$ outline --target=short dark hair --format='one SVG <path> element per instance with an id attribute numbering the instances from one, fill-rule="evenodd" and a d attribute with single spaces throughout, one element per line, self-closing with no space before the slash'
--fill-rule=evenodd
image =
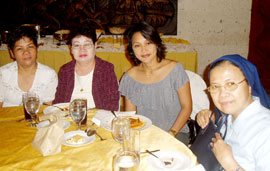
<path id="1" fill-rule="evenodd" d="M 38 46 L 37 39 L 38 37 L 37 32 L 34 28 L 30 27 L 21 26 L 16 28 L 11 32 L 11 33 L 8 38 L 8 44 L 9 48 L 13 51 L 13 47 L 14 48 L 16 42 L 24 37 L 26 37 L 33 41 L 34 44 L 37 48 Z"/>
<path id="2" fill-rule="evenodd" d="M 159 34 L 156 29 L 146 22 L 144 21 L 141 22 L 129 28 L 125 33 L 125 36 L 128 42 L 127 50 L 129 55 L 131 59 L 134 63 L 135 65 L 139 65 L 141 62 L 141 61 L 137 59 L 133 50 L 132 45 L 132 38 L 135 33 L 140 32 L 143 36 L 146 39 L 157 45 L 157 52 L 158 62 L 161 62 L 165 57 L 166 52 L 166 48 L 164 44 L 163 44 Z"/>
<path id="3" fill-rule="evenodd" d="M 97 42 L 96 29 L 89 25 L 84 24 L 86 25 L 79 26 L 75 28 L 73 28 L 70 30 L 69 41 L 70 45 L 72 45 L 72 39 L 73 39 L 78 36 L 85 36 L 89 38 L 93 41 L 94 45 Z"/>

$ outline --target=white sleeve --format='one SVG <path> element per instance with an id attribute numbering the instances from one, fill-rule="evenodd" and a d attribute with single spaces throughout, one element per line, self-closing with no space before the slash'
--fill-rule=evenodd
<path id="1" fill-rule="evenodd" d="M 58 78 L 56 73 L 53 69 L 50 73 L 49 71 L 48 79 L 47 82 L 48 80 L 45 90 L 44 97 L 42 98 L 42 102 L 44 102 L 53 101 L 55 97 L 56 90 L 58 83 Z"/>
<path id="2" fill-rule="evenodd" d="M 268 126 L 261 131 L 260 139 L 257 140 L 258 143 L 257 144 L 256 150 L 254 155 L 255 163 L 255 170 L 264 171 L 270 171 L 270 136 L 270 126 Z"/>

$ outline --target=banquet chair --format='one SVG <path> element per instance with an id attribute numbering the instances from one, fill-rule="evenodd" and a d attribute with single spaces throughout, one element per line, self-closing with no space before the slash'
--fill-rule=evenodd
<path id="1" fill-rule="evenodd" d="M 185 70 L 188 76 L 190 81 L 190 85 L 191 91 L 192 100 L 193 106 L 192 104 L 193 109 L 189 120 L 188 119 L 188 124 L 190 132 L 190 143 L 191 145 L 194 141 L 197 134 L 199 130 L 199 127 L 196 122 L 195 119 L 196 114 L 203 109 L 209 109 L 210 105 L 210 102 L 207 94 L 205 91 L 205 90 L 207 87 L 205 82 L 201 77 L 201 76 L 191 71 L 187 70 Z"/>

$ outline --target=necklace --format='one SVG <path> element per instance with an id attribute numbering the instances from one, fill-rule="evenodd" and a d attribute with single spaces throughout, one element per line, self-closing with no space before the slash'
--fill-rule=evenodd
<path id="1" fill-rule="evenodd" d="M 80 76 L 77 74 L 76 73 L 76 78 L 78 83 L 80 87 L 80 92 L 83 92 L 84 90 L 85 84 L 88 79 L 86 78 L 90 75 L 88 74 L 85 76 Z M 83 81 L 81 84 L 81 79 L 83 79 Z"/>

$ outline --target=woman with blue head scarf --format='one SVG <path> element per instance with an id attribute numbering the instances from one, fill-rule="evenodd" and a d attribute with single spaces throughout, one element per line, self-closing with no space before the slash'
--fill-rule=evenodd
<path id="1" fill-rule="evenodd" d="M 227 121 L 222 130 L 227 133 L 223 141 L 220 134 L 216 132 L 216 137 L 212 139 L 212 150 L 218 161 L 225 170 L 239 171 L 242 170 L 258 170 L 263 171 L 270 170 L 270 164 L 269 166 L 270 156 L 270 101 L 260 81 L 256 67 L 246 59 L 238 55 L 227 55 L 217 59 L 210 65 L 209 76 L 210 85 L 208 90 L 215 105 L 219 110 L 227 115 Z M 208 123 L 211 111 L 207 110 L 203 110 L 197 114 L 197 123 L 204 129 Z"/>
<path id="2" fill-rule="evenodd" d="M 231 62 L 239 67 L 245 76 L 248 83 L 251 86 L 252 90 L 252 95 L 260 98 L 260 101 L 263 106 L 269 109 L 270 107 L 270 101 L 261 83 L 257 70 L 256 66 L 246 59 L 240 56 L 240 55 L 235 54 L 233 55 L 226 55 L 217 59 L 211 64 L 210 68 L 213 68 L 218 62 L 226 60 Z"/>

